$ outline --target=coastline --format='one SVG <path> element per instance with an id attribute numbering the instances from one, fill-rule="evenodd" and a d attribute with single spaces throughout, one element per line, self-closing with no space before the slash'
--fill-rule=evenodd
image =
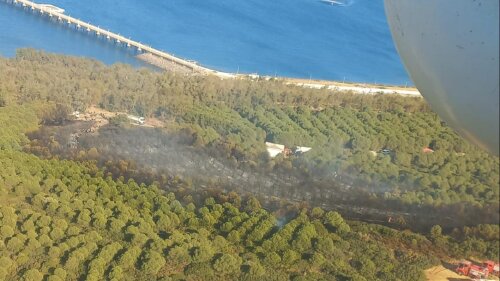
<path id="1" fill-rule="evenodd" d="M 351 92 L 361 94 L 398 94 L 408 96 L 421 96 L 416 88 L 408 88 L 399 86 L 344 82 L 321 80 L 316 80 L 286 77 L 281 77 L 261 76 L 257 74 L 249 74 L 231 73 L 219 71 L 205 67 L 192 60 L 183 59 L 120 35 L 64 14 L 64 10 L 52 5 L 37 4 L 28 0 L 4 0 L 4 2 L 25 7 L 29 7 L 33 10 L 38 10 L 41 15 L 45 15 L 53 19 L 54 23 L 62 23 L 68 26 L 75 26 L 74 30 L 84 30 L 98 37 L 103 36 L 118 46 L 135 47 L 140 53 L 135 56 L 137 59 L 163 70 L 177 72 L 186 75 L 214 75 L 221 79 L 253 79 L 276 80 L 281 81 L 286 84 L 315 89 L 325 89 L 337 91 Z"/>
<path id="2" fill-rule="evenodd" d="M 192 68 L 187 67 L 183 65 L 177 64 L 172 61 L 166 60 L 149 53 L 143 53 L 136 55 L 136 58 L 146 63 L 156 67 L 165 71 L 177 72 L 178 73 L 194 75 L 195 74 L 201 74 L 201 72 L 196 70 Z"/>
<path id="3" fill-rule="evenodd" d="M 222 72 L 215 70 L 206 68 L 201 66 L 192 68 L 187 66 L 187 64 L 180 64 L 170 60 L 156 56 L 150 53 L 143 53 L 136 56 L 137 59 L 152 65 L 166 71 L 176 72 L 186 75 L 214 75 L 221 79 L 249 79 L 253 80 L 260 79 L 268 80 L 275 79 L 289 85 L 293 85 L 306 88 L 319 89 L 326 89 L 334 91 L 350 92 L 358 94 L 396 94 L 406 96 L 414 96 L 421 97 L 420 91 L 413 87 L 406 87 L 387 85 L 374 84 L 350 82 L 343 82 L 324 80 L 315 80 L 299 78 L 282 77 L 260 76 L 256 74 L 241 74 Z M 195 62 L 177 58 L 191 64 L 195 64 L 198 66 Z"/>
<path id="4" fill-rule="evenodd" d="M 349 91 L 360 94 L 397 94 L 405 96 L 422 96 L 416 87 L 405 87 L 389 85 L 375 84 L 364 83 L 354 82 L 343 82 L 323 80 L 312 80 L 296 78 L 283 78 L 289 84 L 293 84 L 309 88 L 314 88 L 318 89 L 325 88 L 332 90 L 348 92 Z"/>
<path id="5" fill-rule="evenodd" d="M 115 41 L 117 45 L 123 45 L 136 48 L 140 53 L 135 58 L 164 70 L 181 73 L 185 75 L 214 75 L 221 79 L 263 79 L 268 80 L 275 79 L 286 84 L 307 88 L 320 89 L 326 89 L 336 91 L 350 92 L 360 94 L 393 94 L 417 96 L 421 96 L 417 89 L 413 88 L 403 88 L 395 86 L 384 86 L 368 84 L 352 83 L 342 83 L 334 81 L 314 80 L 309 80 L 294 78 L 282 77 L 260 76 L 257 74 L 240 74 L 223 72 L 208 68 L 201 65 L 194 61 L 180 58 L 166 52 L 162 51 L 112 32 L 64 14 L 64 10 L 52 5 L 37 4 L 28 0 L 16 0 L 11 4 L 15 5 L 19 3 L 25 7 L 29 7 L 33 10 L 38 10 L 41 14 L 45 14 L 61 23 L 67 22 L 67 26 L 74 25 L 77 30 L 82 29 L 88 32 L 93 32 L 98 36 L 103 36 L 110 40 Z"/>

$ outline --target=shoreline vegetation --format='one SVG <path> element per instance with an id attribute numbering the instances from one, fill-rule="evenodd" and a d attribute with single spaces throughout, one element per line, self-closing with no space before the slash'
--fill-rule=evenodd
<path id="1" fill-rule="evenodd" d="M 365 83 L 353 82 L 311 79 L 287 77 L 275 76 L 262 76 L 254 73 L 250 74 L 245 74 L 222 72 L 204 67 L 194 68 L 187 65 L 198 64 L 194 61 L 186 60 L 181 58 L 177 58 L 186 62 L 185 66 L 170 60 L 156 56 L 150 53 L 141 53 L 136 56 L 137 59 L 157 67 L 162 70 L 167 71 L 174 72 L 186 75 L 214 75 L 221 79 L 248 79 L 255 80 L 259 79 L 268 80 L 278 80 L 287 84 L 299 86 L 306 88 L 319 89 L 325 89 L 344 92 L 351 92 L 359 94 L 395 94 L 407 96 L 421 96 L 420 92 L 415 87 L 396 86 L 392 85 Z"/>
<path id="2" fill-rule="evenodd" d="M 129 47 L 133 47 L 138 48 L 139 53 L 136 58 L 163 70 L 185 74 L 204 75 L 214 75 L 221 79 L 262 79 L 269 80 L 274 79 L 282 81 L 287 84 L 291 84 L 307 88 L 321 89 L 324 88 L 329 90 L 358 93 L 359 94 L 396 94 L 403 95 L 420 96 L 419 91 L 415 88 L 411 88 L 396 86 L 359 83 L 349 83 L 333 81 L 304 79 L 297 78 L 283 77 L 261 76 L 257 74 L 247 74 L 231 73 L 219 71 L 205 67 L 192 60 L 180 58 L 171 54 L 133 40 L 83 21 L 77 19 L 65 14 L 63 9 L 57 10 L 58 7 L 39 4 L 26 0 L 18 0 L 11 3 L 22 3 L 23 7 L 30 7 L 48 15 L 52 18 L 57 18 L 58 21 L 66 21 L 69 24 L 77 25 L 77 29 L 85 29 L 89 32 L 95 32 L 97 36 L 103 35 L 109 40 L 114 41 L 118 44 L 122 43 Z"/>

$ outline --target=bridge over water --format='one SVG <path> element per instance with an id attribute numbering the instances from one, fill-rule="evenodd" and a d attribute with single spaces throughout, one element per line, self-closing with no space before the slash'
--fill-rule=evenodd
<path id="1" fill-rule="evenodd" d="M 119 44 L 121 44 L 135 48 L 138 52 L 153 55 L 158 58 L 162 59 L 180 66 L 185 67 L 195 72 L 203 74 L 214 74 L 220 76 L 231 76 L 231 74 L 216 71 L 199 65 L 191 61 L 182 59 L 144 44 L 130 39 L 123 36 L 83 21 L 64 14 L 64 10 L 51 5 L 40 4 L 25 0 L 3 0 L 6 2 L 16 6 L 21 6 L 32 11 L 36 14 L 43 16 L 47 16 L 67 25 L 76 27 L 76 30 L 85 30 L 98 36 L 102 36 Z"/>
<path id="2" fill-rule="evenodd" d="M 15 6 L 20 6 L 32 10 L 35 15 L 47 16 L 54 19 L 59 22 L 75 27 L 74 31 L 85 30 L 98 36 L 102 36 L 111 41 L 112 40 L 118 44 L 136 49 L 141 55 L 138 57 L 151 64 L 164 69 L 171 70 L 173 69 L 164 66 L 164 61 L 184 68 L 195 73 L 199 73 L 205 75 L 213 74 L 221 78 L 244 78 L 255 79 L 261 76 L 254 74 L 248 75 L 222 72 L 207 68 L 199 65 L 192 61 L 179 58 L 170 54 L 104 29 L 99 27 L 64 14 L 64 10 L 51 5 L 38 4 L 27 0 L 0 0 Z M 364 94 L 374 94 L 378 93 L 391 94 L 410 95 L 421 96 L 417 89 L 413 88 L 408 89 L 399 87 L 375 85 L 357 85 L 350 83 L 343 83 L 331 81 L 306 81 L 303 79 L 297 79 L 282 77 L 274 77 L 282 80 L 286 83 L 308 88 L 325 88 L 336 91 L 343 91 Z M 267 80 L 272 78 L 268 76 L 263 76 Z"/>

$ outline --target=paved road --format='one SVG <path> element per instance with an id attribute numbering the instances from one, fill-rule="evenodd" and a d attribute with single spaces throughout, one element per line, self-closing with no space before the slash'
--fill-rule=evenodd
<path id="1" fill-rule="evenodd" d="M 325 87 L 331 90 L 359 93 L 360 94 L 376 94 L 380 93 L 385 94 L 397 94 L 402 95 L 421 96 L 420 92 L 414 88 L 403 89 L 399 88 L 385 87 L 378 87 L 370 85 L 363 86 L 355 85 L 350 85 L 334 84 L 330 85 L 318 83 L 306 83 L 288 82 L 288 84 L 293 84 L 304 87 L 311 88 L 320 89 Z"/>

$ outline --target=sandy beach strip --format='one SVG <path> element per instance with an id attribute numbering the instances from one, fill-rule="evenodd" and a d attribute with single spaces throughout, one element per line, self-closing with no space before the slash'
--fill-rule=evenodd
<path id="1" fill-rule="evenodd" d="M 353 83 L 340 82 L 323 80 L 312 80 L 296 78 L 276 77 L 276 79 L 286 84 L 294 85 L 306 88 L 311 88 L 320 89 L 325 88 L 331 90 L 338 91 L 351 92 L 361 94 L 376 94 L 380 93 L 385 94 L 396 94 L 408 96 L 421 96 L 417 88 L 373 84 Z M 192 68 L 184 64 L 180 64 L 162 57 L 146 52 L 138 55 L 137 58 L 147 63 L 166 71 L 174 72 L 189 75 L 214 75 L 222 79 L 232 79 L 236 78 L 243 79 L 247 79 L 272 78 L 265 76 L 259 76 L 255 74 L 239 74 L 222 72 L 205 68 L 201 66 Z"/>

